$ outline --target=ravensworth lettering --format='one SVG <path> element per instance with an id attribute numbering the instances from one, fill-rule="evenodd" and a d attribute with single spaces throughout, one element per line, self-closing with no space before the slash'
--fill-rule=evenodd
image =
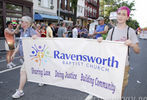
<path id="1" fill-rule="evenodd" d="M 86 65 L 85 66 L 90 68 L 97 69 L 103 71 L 108 71 L 109 73 L 109 68 L 114 68 L 118 69 L 119 65 L 119 61 L 114 57 L 116 56 L 111 56 L 106 58 L 100 57 L 96 57 L 87 55 L 75 54 L 70 54 L 61 52 L 57 50 L 54 50 L 54 59 L 64 60 L 62 62 L 63 64 L 67 64 L 75 66 L 83 66 L 85 62 Z M 106 67 L 107 66 L 109 67 Z"/>

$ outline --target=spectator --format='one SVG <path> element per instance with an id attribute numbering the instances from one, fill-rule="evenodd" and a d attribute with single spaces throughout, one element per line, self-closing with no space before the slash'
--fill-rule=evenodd
<path id="1" fill-rule="evenodd" d="M 85 38 L 89 37 L 88 36 L 88 31 L 86 27 L 87 26 L 83 26 L 81 30 L 80 37 Z"/>
<path id="2" fill-rule="evenodd" d="M 72 37 L 74 38 L 78 38 L 78 26 L 76 24 L 72 31 Z"/>
<path id="3" fill-rule="evenodd" d="M 46 32 L 46 37 L 50 37 L 53 38 L 53 32 L 51 28 L 52 28 L 53 24 L 52 23 L 48 23 L 48 26 L 46 30 L 47 34 Z"/>
<path id="4" fill-rule="evenodd" d="M 40 28 L 41 30 L 41 26 L 42 25 L 38 24 L 36 25 L 36 29 L 35 29 L 37 33 L 37 36 L 40 37 L 41 36 L 41 32 Z"/>
<path id="5" fill-rule="evenodd" d="M 65 35 L 64 35 L 66 31 L 65 28 L 65 23 L 61 23 L 61 25 L 58 30 L 57 35 L 58 33 L 58 37 L 65 37 Z"/>
<path id="6" fill-rule="evenodd" d="M 46 28 L 45 24 L 42 24 L 40 32 L 41 33 L 41 37 L 46 37 Z"/>
<path id="7" fill-rule="evenodd" d="M 58 37 L 58 34 L 57 33 L 59 28 L 59 24 L 58 23 L 55 27 L 55 32 L 56 36 L 54 37 Z"/>
<path id="8" fill-rule="evenodd" d="M 54 23 L 51 28 L 53 32 L 53 37 L 57 37 L 56 30 L 55 29 L 56 27 Z"/>
<path id="9" fill-rule="evenodd" d="M 17 65 L 13 64 L 15 63 L 12 63 L 12 61 L 11 57 L 14 51 L 15 47 L 15 34 L 18 33 L 19 25 L 17 25 L 17 27 L 14 31 L 13 26 L 11 21 L 8 21 L 6 25 L 7 25 L 7 27 L 4 31 L 5 38 L 6 40 L 5 45 L 7 52 L 6 58 L 7 62 L 7 68 L 11 68 Z"/>
<path id="10" fill-rule="evenodd" d="M 99 24 L 96 28 L 95 33 L 94 31 L 94 35 L 96 35 L 96 39 L 100 37 L 103 37 L 105 39 L 107 35 L 108 27 L 105 23 L 104 25 L 104 18 L 103 17 L 99 17 L 98 20 L 98 24 Z"/>

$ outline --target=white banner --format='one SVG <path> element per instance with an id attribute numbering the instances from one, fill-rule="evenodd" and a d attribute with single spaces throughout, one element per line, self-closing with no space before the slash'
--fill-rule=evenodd
<path id="1" fill-rule="evenodd" d="M 127 56 L 127 46 L 126 46 L 121 42 L 104 41 L 101 43 L 99 43 L 95 40 L 87 39 L 83 39 L 61 38 L 55 38 L 53 39 L 49 38 L 45 38 L 33 40 L 29 38 L 24 38 L 23 41 L 23 45 L 25 64 L 27 72 L 28 80 L 28 81 L 47 84 L 63 87 L 68 88 L 80 90 L 104 99 L 110 99 L 115 100 L 113 99 L 119 100 L 121 96 L 121 93 L 124 73 L 126 54 Z"/>

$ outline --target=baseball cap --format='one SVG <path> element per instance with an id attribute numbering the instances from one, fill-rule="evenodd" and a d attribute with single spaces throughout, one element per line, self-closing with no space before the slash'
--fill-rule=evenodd
<path id="1" fill-rule="evenodd" d="M 104 20 L 104 18 L 103 17 L 100 17 L 96 20 L 100 21 L 98 20 Z"/>

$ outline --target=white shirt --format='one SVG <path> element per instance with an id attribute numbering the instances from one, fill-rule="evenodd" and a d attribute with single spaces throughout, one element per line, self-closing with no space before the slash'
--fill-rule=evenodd
<path id="1" fill-rule="evenodd" d="M 78 38 L 78 32 L 77 28 L 74 28 L 72 31 L 72 37 L 74 38 Z"/>

